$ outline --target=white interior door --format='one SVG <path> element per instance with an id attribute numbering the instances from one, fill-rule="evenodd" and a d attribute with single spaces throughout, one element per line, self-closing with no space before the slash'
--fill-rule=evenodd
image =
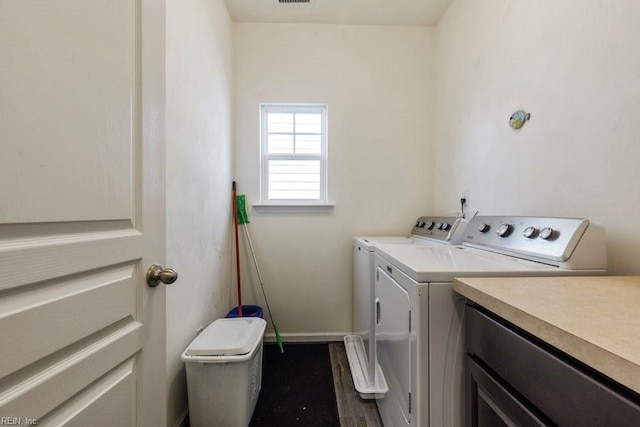
<path id="1" fill-rule="evenodd" d="M 61 425 L 166 426 L 165 377 L 165 287 L 148 288 L 144 279 L 149 264 L 165 262 L 164 209 L 164 2 L 147 0 L 0 0 L 0 417 L 18 424 Z"/>

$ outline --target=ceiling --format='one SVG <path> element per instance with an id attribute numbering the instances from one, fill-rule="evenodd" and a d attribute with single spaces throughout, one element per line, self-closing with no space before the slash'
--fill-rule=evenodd
<path id="1" fill-rule="evenodd" d="M 280 3 L 281 0 L 225 0 L 229 11 L 234 22 L 269 23 L 314 23 L 409 26 L 414 25 L 425 26 L 434 26 L 445 13 L 452 0 L 310 0 L 310 3 Z"/>

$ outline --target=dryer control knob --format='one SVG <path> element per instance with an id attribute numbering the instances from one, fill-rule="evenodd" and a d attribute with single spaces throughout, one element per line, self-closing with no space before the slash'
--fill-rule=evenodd
<path id="1" fill-rule="evenodd" d="M 429 221 L 426 224 L 426 228 L 429 230 L 433 229 L 435 224 L 433 223 L 435 222 Z"/>
<path id="2" fill-rule="evenodd" d="M 442 230 L 447 231 L 445 230 L 449 230 L 451 226 L 447 223 L 443 223 L 442 226 Z"/>
<path id="3" fill-rule="evenodd" d="M 499 227 L 496 232 L 500 237 L 507 237 L 511 232 L 513 228 L 510 224 L 504 223 L 499 226 Z"/>
<path id="4" fill-rule="evenodd" d="M 478 227 L 478 231 L 482 233 L 485 233 L 489 231 L 490 227 L 490 225 L 485 223 L 483 223 L 479 226 Z"/>
<path id="5" fill-rule="evenodd" d="M 437 223 L 436 223 L 435 227 L 440 230 L 441 228 L 442 230 L 443 224 L 439 222 Z"/>
<path id="6" fill-rule="evenodd" d="M 553 229 L 549 227 L 546 227 L 542 229 L 540 233 L 540 238 L 546 240 L 548 240 L 553 237 L 554 233 L 554 231 Z"/>
<path id="7" fill-rule="evenodd" d="M 537 232 L 537 230 L 535 227 L 531 226 L 530 226 L 526 228 L 523 233 L 524 237 L 529 238 L 529 239 L 534 238 Z"/>

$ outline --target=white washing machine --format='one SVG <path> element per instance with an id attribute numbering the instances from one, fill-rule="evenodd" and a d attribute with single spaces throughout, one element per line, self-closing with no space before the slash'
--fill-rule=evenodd
<path id="1" fill-rule="evenodd" d="M 344 341 L 354 385 L 362 398 L 367 399 L 382 397 L 387 390 L 387 384 L 375 360 L 374 287 L 375 262 L 374 249 L 376 245 L 411 245 L 424 246 L 460 244 L 463 233 L 468 221 L 462 218 L 437 216 L 423 216 L 418 219 L 413 227 L 409 236 L 380 237 L 360 237 L 354 238 L 353 316 L 354 334 L 345 336 Z"/>
<path id="2" fill-rule="evenodd" d="M 413 426 L 450 426 L 459 427 L 463 425 L 463 383 L 462 370 L 464 350 L 463 321 L 464 299 L 452 290 L 453 277 L 596 275 L 606 274 L 606 249 L 604 227 L 584 219 L 521 217 L 476 216 L 468 222 L 461 246 L 421 246 L 379 245 L 375 247 L 376 278 L 375 287 L 375 335 L 377 359 L 390 390 L 376 402 L 384 425 L 388 427 Z"/>

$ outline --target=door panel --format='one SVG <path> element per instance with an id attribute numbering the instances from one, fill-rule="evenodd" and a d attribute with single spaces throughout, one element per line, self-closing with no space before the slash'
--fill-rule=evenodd
<path id="1" fill-rule="evenodd" d="M 366 248 L 355 243 L 353 255 L 354 261 L 353 270 L 354 278 L 353 282 L 354 292 L 353 318 L 354 328 L 354 333 L 362 338 L 363 342 L 363 346 L 366 353 L 368 363 L 366 373 L 368 380 L 375 384 L 376 363 L 375 348 L 375 342 L 371 338 L 373 334 L 374 318 L 373 302 L 374 298 L 373 279 L 375 266 L 372 260 L 372 253 L 366 250 Z"/>
<path id="2" fill-rule="evenodd" d="M 8 346 L 0 346 L 0 377 L 7 375 L 122 320 L 132 321 L 135 310 L 135 282 L 133 278 L 134 266 L 128 265 L 94 273 L 77 278 L 61 281 L 42 288 L 37 287 L 6 296 L 0 300 L 0 312 L 6 313 L 0 320 L 0 327 L 7 342 L 20 343 L 15 348 Z M 52 336 L 57 336 L 57 340 L 50 340 Z"/>
<path id="3" fill-rule="evenodd" d="M 141 341 L 141 325 L 130 324 L 126 326 L 115 325 L 89 339 L 78 343 L 71 349 L 60 354 L 55 354 L 34 364 L 10 377 L 4 377 L 3 382 L 2 405 L 0 409 L 5 416 L 28 418 L 38 420 L 39 424 L 47 424 L 49 414 L 68 399 L 85 395 L 87 391 L 83 390 L 124 360 L 128 359 L 139 350 Z M 136 392 L 133 383 L 129 393 Z M 95 421 L 100 424 L 102 420 Z"/>
<path id="4" fill-rule="evenodd" d="M 411 416 L 409 396 L 411 391 L 411 364 L 410 315 L 411 306 L 408 292 L 381 268 L 378 266 L 375 292 L 378 311 L 376 318 L 376 330 L 375 334 L 377 358 L 388 384 L 389 390 L 384 398 L 377 403 L 391 409 L 382 408 L 381 412 L 391 414 L 391 425 L 398 426 L 407 424 L 411 422 Z M 381 414 L 385 420 L 385 415 Z"/>
<path id="5" fill-rule="evenodd" d="M 164 192 L 164 2 L 145 0 L 68 0 L 54 1 L 0 1 L 0 263 L 0 362 L 0 417 L 19 417 L 46 425 L 165 425 L 165 288 L 147 288 L 144 278 L 148 265 L 165 261 Z"/>
<path id="6" fill-rule="evenodd" d="M 5 238 L 0 241 L 0 254 L 5 276 L 0 285 L 0 291 L 17 288 L 32 283 L 58 278 L 128 261 L 139 256 L 143 249 L 143 237 L 141 233 L 132 229 L 127 230 L 113 230 L 101 232 L 91 232 L 75 234 L 65 234 L 54 236 L 31 236 L 19 238 Z M 16 235 L 20 232 L 8 226 L 3 229 L 8 234 Z M 50 228 L 55 230 L 57 224 L 50 224 Z"/>
<path id="7" fill-rule="evenodd" d="M 0 211 L 0 223 L 37 223 L 59 221 L 80 221 L 130 218 L 132 210 L 133 171 L 131 165 L 135 137 L 133 116 L 136 99 L 136 1 L 127 0 L 94 1 L 72 0 L 53 1 L 0 1 L 0 49 L 3 63 L 0 81 L 0 113 L 3 118 L 0 135 L 3 144 L 10 140 L 8 155 L 0 156 L 0 203 L 13 208 Z"/>
<path id="8" fill-rule="evenodd" d="M 100 420 L 100 424 L 112 426 L 126 426 L 135 424 L 135 396 L 131 394 L 135 389 L 134 358 L 132 358 L 92 385 L 86 392 L 62 405 L 59 409 L 49 416 L 48 421 L 52 425 L 85 427 L 84 426 L 96 425 L 96 420 Z M 115 412 L 113 408 L 120 408 Z"/>

